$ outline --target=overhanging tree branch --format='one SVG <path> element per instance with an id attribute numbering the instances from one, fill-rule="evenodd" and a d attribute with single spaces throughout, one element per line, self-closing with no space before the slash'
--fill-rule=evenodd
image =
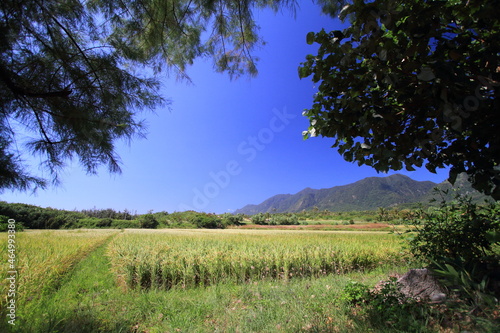
<path id="1" fill-rule="evenodd" d="M 15 95 L 19 95 L 27 97 L 38 98 L 48 98 L 63 97 L 63 98 L 67 97 L 72 93 L 72 89 L 65 89 L 60 91 L 42 92 L 34 92 L 27 89 L 16 84 L 12 79 L 15 74 L 11 73 L 6 67 L 0 64 L 0 79 L 11 92 Z"/>

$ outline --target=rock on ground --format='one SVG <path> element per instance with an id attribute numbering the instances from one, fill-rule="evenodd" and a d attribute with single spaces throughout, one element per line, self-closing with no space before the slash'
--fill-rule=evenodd
<path id="1" fill-rule="evenodd" d="M 431 273 L 428 269 L 412 269 L 398 279 L 401 291 L 405 296 L 421 300 L 436 302 L 443 302 L 446 298 L 445 290 Z"/>

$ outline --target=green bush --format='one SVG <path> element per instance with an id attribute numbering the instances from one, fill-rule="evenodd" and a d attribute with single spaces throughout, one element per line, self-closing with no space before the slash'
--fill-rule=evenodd
<path id="1" fill-rule="evenodd" d="M 67 229 L 71 228 L 75 228 L 78 223 L 79 220 L 77 216 L 73 214 L 61 212 L 62 213 L 55 214 L 51 217 L 49 218 L 45 227 L 45 228 L 54 229 L 66 228 Z"/>
<path id="2" fill-rule="evenodd" d="M 89 218 L 84 218 L 78 219 L 78 221 L 70 225 L 66 224 L 64 228 L 91 228 L 89 229 L 98 228 L 140 228 L 139 220 L 119 220 L 108 218 L 103 218 L 91 217 Z"/>
<path id="3" fill-rule="evenodd" d="M 457 197 L 458 201 L 449 203 L 443 201 L 439 208 L 420 213 L 421 219 L 417 220 L 415 224 L 417 234 L 410 242 L 411 249 L 417 256 L 430 262 L 441 260 L 442 258 L 453 259 L 460 257 L 467 261 L 478 261 L 487 256 L 495 254 L 492 248 L 492 243 L 488 238 L 490 233 L 500 229 L 500 205 L 479 206 L 471 202 L 471 198 Z"/>
<path id="4" fill-rule="evenodd" d="M 200 213 L 198 213 L 192 216 L 191 215 L 189 222 L 193 223 L 198 228 L 207 228 L 211 229 L 220 228 L 225 228 L 225 225 L 223 223 L 221 218 L 214 214 Z"/>
<path id="5" fill-rule="evenodd" d="M 417 302 L 411 299 L 406 298 L 401 292 L 397 282 L 397 278 L 392 277 L 386 282 L 381 284 L 379 288 L 371 290 L 364 284 L 354 281 L 351 282 L 346 285 L 340 298 L 344 302 L 349 305 L 358 307 L 355 312 L 356 320 L 365 319 L 369 326 L 376 329 L 391 332 L 430 332 L 434 331 L 426 328 L 427 321 L 431 313 L 431 309 L 428 305 Z"/>
<path id="6" fill-rule="evenodd" d="M 193 222 L 200 213 L 193 211 L 186 211 L 182 212 L 174 212 L 166 216 L 163 223 L 170 228 L 197 228 L 196 224 Z"/>
<path id="7" fill-rule="evenodd" d="M 251 218 L 252 223 L 259 225 L 264 225 L 268 224 L 267 218 L 266 218 L 265 214 L 261 213 L 260 213 L 253 215 Z"/>
<path id="8" fill-rule="evenodd" d="M 76 224 L 70 227 L 74 228 L 97 228 L 97 225 L 100 221 L 100 219 L 94 217 L 90 218 L 86 218 L 77 219 L 79 220 L 75 223 Z"/>
<path id="9" fill-rule="evenodd" d="M 348 312 L 356 322 L 366 326 L 364 331 L 389 332 L 440 332 L 443 330 L 452 332 L 498 332 L 499 323 L 497 307 L 491 307 L 490 311 L 478 311 L 479 317 L 474 315 L 461 300 L 450 300 L 446 303 L 440 304 L 435 304 L 406 297 L 400 290 L 396 277 L 390 277 L 388 281 L 380 283 L 377 287 L 370 290 L 368 286 L 356 281 L 349 282 L 344 288 L 338 300 L 347 306 Z"/>
<path id="10" fill-rule="evenodd" d="M 0 216 L 0 232 L 7 232 L 9 229 L 9 225 L 8 220 L 9 222 L 9 217 L 1 215 Z M 24 227 L 22 223 L 17 221 L 12 225 L 14 225 L 14 229 L 16 232 L 25 230 L 24 229 Z"/>
<path id="11" fill-rule="evenodd" d="M 159 223 L 153 214 L 149 213 L 147 214 L 146 214 L 139 216 L 138 221 L 139 221 L 139 225 L 141 228 L 145 228 L 154 229 L 158 227 Z"/>
<path id="12" fill-rule="evenodd" d="M 112 220 L 111 228 L 125 229 L 126 228 L 139 228 L 140 226 L 139 221 L 135 220 Z"/>
<path id="13" fill-rule="evenodd" d="M 225 213 L 222 217 L 222 223 L 226 226 L 237 225 L 235 226 L 241 225 L 243 220 L 243 216 L 240 214 L 234 215 L 229 213 Z"/>
<path id="14" fill-rule="evenodd" d="M 298 217 L 295 215 L 288 215 L 276 214 L 271 217 L 269 224 L 274 225 L 298 225 L 299 223 Z"/>
<path id="15" fill-rule="evenodd" d="M 396 277 L 391 277 L 388 282 L 383 283 L 378 291 L 371 291 L 368 300 L 367 313 L 371 323 L 376 327 L 389 327 L 393 330 L 407 332 L 430 332 L 434 330 L 426 329 L 427 320 L 430 316 L 430 308 L 425 304 L 416 302 L 415 300 L 406 298 L 401 292 L 398 285 Z"/>
<path id="16" fill-rule="evenodd" d="M 369 297 L 370 291 L 369 287 L 362 283 L 355 281 L 349 281 L 343 290 L 340 296 L 340 300 L 341 300 L 349 304 L 354 305 L 359 304 L 366 301 Z"/>
<path id="17" fill-rule="evenodd" d="M 99 228 L 108 228 L 112 226 L 113 220 L 110 218 L 103 218 L 99 220 L 96 226 Z"/>
<path id="18" fill-rule="evenodd" d="M 449 203 L 443 200 L 440 206 L 419 214 L 421 218 L 415 222 L 416 233 L 409 241 L 410 250 L 419 259 L 427 263 L 442 282 L 476 307 L 489 304 L 493 296 L 500 298 L 500 291 L 498 287 L 500 279 L 500 258 L 497 245 L 500 240 L 497 236 L 500 228 L 500 204 L 494 204 L 482 206 L 474 204 L 470 198 L 458 196 L 456 201 Z"/>
<path id="19" fill-rule="evenodd" d="M 464 262 L 463 258 L 455 258 L 455 260 L 448 260 L 444 263 L 434 262 L 433 274 L 439 279 L 451 290 L 453 290 L 466 299 L 477 309 L 496 305 L 497 299 L 492 294 L 494 293 L 490 285 L 490 274 L 482 269 L 480 263 L 470 263 Z"/>

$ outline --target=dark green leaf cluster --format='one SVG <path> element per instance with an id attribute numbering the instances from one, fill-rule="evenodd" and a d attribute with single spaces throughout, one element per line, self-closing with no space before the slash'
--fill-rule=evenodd
<path id="1" fill-rule="evenodd" d="M 453 183 L 459 173 L 466 172 L 475 189 L 500 199 L 500 135 L 500 110 L 498 102 L 500 95 L 500 28 L 497 3 L 476 0 L 464 1 L 377 0 L 368 2 L 352 1 L 340 11 L 340 19 L 350 21 L 350 26 L 341 31 L 311 33 L 307 34 L 307 42 L 320 44 L 317 55 L 308 55 L 299 70 L 300 77 L 311 77 L 319 86 L 312 108 L 303 111 L 310 121 L 309 130 L 304 133 L 304 137 L 321 136 L 334 138 L 334 145 L 345 160 L 371 166 L 380 171 L 407 169 L 412 170 L 423 165 L 433 173 L 438 168 L 451 167 L 449 180 Z"/>

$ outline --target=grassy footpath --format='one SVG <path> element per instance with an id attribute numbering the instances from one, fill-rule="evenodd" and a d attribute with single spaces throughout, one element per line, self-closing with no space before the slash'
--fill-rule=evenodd
<path id="1" fill-rule="evenodd" d="M 337 275 L 315 279 L 300 279 L 289 282 L 268 281 L 242 285 L 221 284 L 205 288 L 195 288 L 187 290 L 175 288 L 169 291 L 152 290 L 146 291 L 125 291 L 116 285 L 116 279 L 111 270 L 106 252 L 109 241 L 99 247 L 76 265 L 56 291 L 32 302 L 23 313 L 23 317 L 17 320 L 14 332 L 195 332 L 354 332 L 367 331 L 363 324 L 355 321 L 336 299 L 347 282 L 352 279 L 372 285 L 388 275 L 389 268 L 380 268 L 369 273 L 353 273 L 345 275 Z M 9 332 L 2 328 L 1 332 Z"/>
<path id="2" fill-rule="evenodd" d="M 67 275 L 61 279 L 58 288 L 49 293 L 45 293 L 40 297 L 25 304 L 21 310 L 15 326 L 9 326 L 10 332 L 98 332 L 101 325 L 101 318 L 95 318 L 96 314 L 105 307 L 109 311 L 113 311 L 111 299 L 120 295 L 115 286 L 113 277 L 109 270 L 109 265 L 104 254 L 107 245 L 112 237 L 111 236 L 75 265 Z M 98 303 L 106 300 L 110 300 L 110 304 Z M 125 331 L 119 329 L 115 331 Z"/>
<path id="3" fill-rule="evenodd" d="M 103 230 L 98 232 L 89 230 L 66 231 L 31 231 L 16 234 L 15 243 L 15 259 L 13 268 L 17 272 L 15 282 L 15 294 L 7 293 L 8 283 L 4 282 L 9 273 L 9 263 L 6 258 L 7 250 L 7 237 L 0 239 L 1 258 L 2 262 L 0 276 L 3 282 L 0 286 L 0 318 L 6 318 L 6 301 L 15 301 L 15 307 L 16 323 L 23 321 L 30 316 L 32 309 L 39 306 L 39 302 L 59 289 L 73 271 L 78 263 L 109 239 L 116 231 Z M 11 329 L 10 325 L 5 324 L 7 320 L 0 320 L 0 333 Z"/>

